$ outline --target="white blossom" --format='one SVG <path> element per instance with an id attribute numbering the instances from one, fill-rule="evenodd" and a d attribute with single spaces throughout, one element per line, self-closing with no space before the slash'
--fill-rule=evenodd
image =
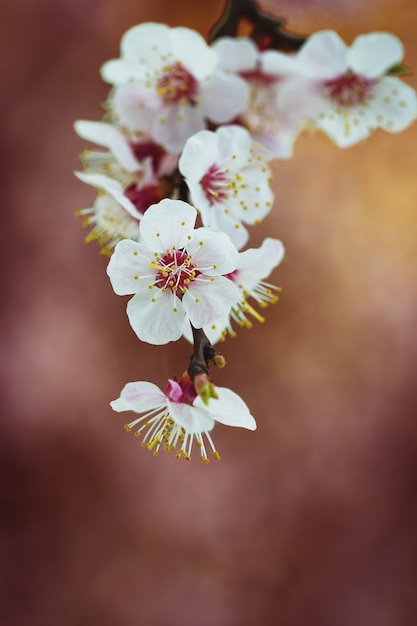
<path id="1" fill-rule="evenodd" d="M 308 117 L 315 125 L 327 134 L 340 147 L 348 147 L 362 140 L 378 127 L 391 132 L 401 131 L 417 117 L 417 98 L 414 90 L 398 78 L 389 75 L 390 70 L 399 64 L 403 57 L 403 46 L 398 38 L 388 33 L 372 33 L 357 37 L 349 48 L 334 31 L 322 31 L 311 36 L 303 46 L 297 55 L 298 75 L 284 85 L 282 96 L 284 105 L 288 107 L 301 100 L 309 103 L 310 111 Z M 274 59 L 270 52 L 268 70 L 273 71 Z"/>
<path id="2" fill-rule="evenodd" d="M 240 126 L 222 126 L 214 132 L 206 130 L 201 131 L 188 140 L 179 161 L 179 168 L 189 188 L 193 204 L 200 212 L 203 224 L 226 233 L 238 249 L 244 246 L 249 236 L 247 230 L 242 223 L 257 224 L 269 213 L 273 202 L 273 193 L 270 186 L 271 174 L 268 165 L 253 141 L 248 131 Z"/>
<path id="3" fill-rule="evenodd" d="M 271 52 L 259 50 L 255 43 L 247 38 L 235 38 L 223 37 L 214 42 L 213 47 L 221 57 L 221 67 L 226 71 L 236 73 L 247 82 L 250 90 L 249 102 L 247 108 L 236 119 L 249 130 L 255 140 L 261 143 L 269 150 L 274 158 L 290 158 L 293 153 L 293 146 L 296 138 L 304 126 L 305 101 L 291 102 L 291 106 L 284 106 L 280 97 L 282 85 L 297 71 L 297 65 L 294 57 L 274 50 L 274 64 L 270 71 L 265 65 L 265 60 Z"/>
<path id="4" fill-rule="evenodd" d="M 218 68 L 219 57 L 196 31 L 183 27 L 171 28 L 163 24 L 145 23 L 126 31 L 121 43 L 121 57 L 106 63 L 101 70 L 103 79 L 116 86 L 107 105 L 110 115 L 122 126 L 132 130 L 149 132 L 154 140 L 171 152 L 179 154 L 189 137 L 206 127 L 206 119 L 216 123 L 226 123 L 246 108 L 248 99 L 248 88 L 243 80 Z"/>
<path id="5" fill-rule="evenodd" d="M 197 211 L 188 204 L 179 200 L 164 199 L 148 209 L 140 222 L 140 243 L 130 240 L 124 240 L 118 243 L 110 260 L 107 271 L 114 290 L 119 295 L 135 294 L 126 307 L 131 326 L 141 340 L 154 344 L 163 344 L 179 339 L 183 332 L 184 318 L 188 318 L 195 328 L 200 328 L 226 313 L 237 299 L 237 287 L 222 275 L 235 271 L 239 254 L 226 234 L 217 232 L 205 227 L 194 229 Z"/>
<path id="6" fill-rule="evenodd" d="M 116 244 L 124 238 L 137 239 L 139 222 L 149 206 L 156 203 L 166 196 L 172 197 L 176 192 L 175 187 L 170 188 L 168 180 L 177 166 L 177 157 L 167 154 L 162 147 L 143 137 L 139 140 L 125 136 L 110 124 L 80 120 L 75 123 L 75 130 L 82 137 L 103 147 L 108 147 L 108 151 L 83 150 L 80 157 L 84 172 L 74 172 L 79 179 L 97 189 L 98 193 L 96 201 L 92 207 L 78 211 L 78 215 L 84 216 L 84 227 L 92 227 L 85 241 L 98 240 L 104 254 L 110 256 Z"/>
<path id="7" fill-rule="evenodd" d="M 218 398 L 211 398 L 209 404 L 205 405 L 201 399 L 195 392 L 190 380 L 184 377 L 178 382 L 170 378 L 164 393 L 153 383 L 142 381 L 127 383 L 123 389 L 119 398 L 110 403 L 114 411 L 133 411 L 142 415 L 125 426 L 127 431 L 135 430 L 135 435 L 142 438 L 142 444 L 157 455 L 161 447 L 166 451 L 177 451 L 176 457 L 190 460 L 193 443 L 198 447 L 201 460 L 209 462 L 208 453 L 212 453 L 215 459 L 219 460 L 220 456 L 214 445 L 210 432 L 217 422 L 230 426 L 235 426 L 255 430 L 256 423 L 247 406 L 237 394 L 226 388 L 216 387 Z"/>

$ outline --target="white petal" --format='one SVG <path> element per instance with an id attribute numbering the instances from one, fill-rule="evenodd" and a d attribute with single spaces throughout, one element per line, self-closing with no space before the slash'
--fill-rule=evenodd
<path id="1" fill-rule="evenodd" d="M 180 200 L 173 200 L 166 198 L 158 203 L 149 207 L 145 213 L 140 223 L 140 232 L 142 240 L 153 252 L 163 253 L 176 247 L 177 250 L 184 248 L 192 238 L 194 231 L 194 226 L 197 213 L 195 209 L 187 203 Z"/>
<path id="2" fill-rule="evenodd" d="M 292 75 L 299 73 L 299 63 L 297 57 L 286 54 L 273 50 L 264 51 L 260 56 L 260 66 L 262 73 L 280 77 L 284 77 L 289 74 Z"/>
<path id="3" fill-rule="evenodd" d="M 216 40 L 211 47 L 219 54 L 219 68 L 225 71 L 238 73 L 246 71 L 255 70 L 259 53 L 257 46 L 251 39 L 245 38 L 240 38 L 224 37 Z"/>
<path id="4" fill-rule="evenodd" d="M 235 215 L 231 215 L 230 212 L 226 213 L 222 205 L 210 207 L 204 211 L 202 206 L 196 202 L 196 206 L 200 207 L 203 224 L 211 229 L 225 233 L 230 239 L 237 250 L 241 249 L 247 242 L 249 238 L 249 233 L 240 220 Z"/>
<path id="5" fill-rule="evenodd" d="M 239 274 L 239 283 L 245 288 L 250 289 L 256 285 L 259 281 L 269 276 L 272 270 L 282 261 L 285 251 L 283 244 L 280 240 L 270 238 L 266 238 L 258 249 L 251 248 L 241 253 L 238 266 Z"/>
<path id="6" fill-rule="evenodd" d="M 138 413 L 142 413 L 167 404 L 167 399 L 164 393 L 153 383 L 142 381 L 127 383 L 123 389 L 119 398 L 109 403 L 116 412 L 130 410 Z"/>
<path id="7" fill-rule="evenodd" d="M 227 235 L 222 232 L 217 232 L 209 228 L 203 227 L 195 230 L 193 239 L 187 246 L 187 250 L 192 256 L 192 263 L 197 266 L 202 273 L 211 276 L 215 276 L 227 274 L 235 270 L 239 261 L 239 254 Z"/>
<path id="8" fill-rule="evenodd" d="M 138 211 L 135 206 L 124 193 L 122 185 L 119 182 L 104 175 L 85 172 L 75 172 L 77 178 L 86 183 L 95 187 L 96 189 L 103 190 L 110 194 L 131 216 L 139 221 L 142 217 L 142 213 Z"/>
<path id="9" fill-rule="evenodd" d="M 175 154 L 179 154 L 183 148 L 186 142 L 191 136 L 205 128 L 205 123 L 203 119 L 203 110 L 198 104 L 194 105 L 188 104 L 183 105 L 177 104 L 176 105 L 168 106 L 155 116 L 152 127 L 152 134 L 155 141 L 165 147 L 167 151 Z"/>
<path id="10" fill-rule="evenodd" d="M 149 69 L 158 70 L 166 64 L 166 56 L 171 52 L 172 48 L 170 37 L 170 28 L 163 24 L 148 22 L 135 26 L 127 31 L 122 38 L 121 45 L 121 56 L 128 67 L 136 73 L 133 75 L 140 75 Z"/>
<path id="11" fill-rule="evenodd" d="M 210 167 L 218 161 L 218 134 L 214 132 L 206 130 L 202 130 L 189 138 L 185 145 L 179 161 L 179 169 L 181 173 L 187 180 L 199 184 L 199 182 Z"/>
<path id="12" fill-rule="evenodd" d="M 370 107 L 357 107 L 346 110 L 339 109 L 336 103 L 335 105 L 330 107 L 321 115 L 314 120 L 315 125 L 324 132 L 341 148 L 349 147 L 369 136 L 375 126 L 375 116 Z"/>
<path id="13" fill-rule="evenodd" d="M 145 342 L 156 345 L 161 345 L 179 339 L 183 332 L 184 319 L 185 313 L 181 302 L 169 292 L 164 293 L 159 289 L 155 287 L 137 294 L 127 303 L 127 314 L 131 325 L 138 338 Z"/>
<path id="14" fill-rule="evenodd" d="M 225 425 L 245 428 L 252 430 L 256 430 L 256 422 L 242 398 L 228 388 L 216 387 L 218 395 L 218 399 L 210 399 L 208 409 L 214 420 Z M 198 396 L 194 402 L 194 406 L 201 406 L 202 401 Z"/>
<path id="15" fill-rule="evenodd" d="M 379 126 L 391 132 L 397 132 L 402 130 L 417 118 L 417 99 L 415 91 L 408 85 L 404 83 L 399 79 L 394 77 L 384 77 L 373 89 L 374 100 L 370 101 L 370 108 L 375 114 L 374 126 Z"/>
<path id="16" fill-rule="evenodd" d="M 121 85 L 115 89 L 111 105 L 121 124 L 133 130 L 148 131 L 152 128 L 153 123 L 161 108 L 161 100 L 157 93 L 152 88 L 138 82 Z"/>
<path id="17" fill-rule="evenodd" d="M 132 150 L 125 136 L 112 125 L 106 123 L 77 120 L 74 125 L 75 130 L 79 136 L 89 141 L 108 148 L 113 155 L 123 168 L 130 172 L 134 172 L 140 169 L 141 165 L 134 155 Z"/>
<path id="18" fill-rule="evenodd" d="M 183 296 L 182 302 L 187 315 L 195 328 L 199 328 L 212 323 L 222 316 L 228 314 L 232 305 L 236 304 L 239 298 L 239 291 L 232 281 L 220 275 L 213 280 L 195 279 L 190 285 L 188 290 Z"/>
<path id="19" fill-rule="evenodd" d="M 126 65 L 123 60 L 119 59 L 115 59 L 107 62 L 103 64 L 100 70 L 100 73 L 102 80 L 113 85 L 120 85 L 128 82 L 131 77 L 131 72 Z"/>
<path id="20" fill-rule="evenodd" d="M 229 326 L 230 320 L 229 315 L 225 315 L 227 316 L 223 316 L 214 322 L 210 324 L 203 327 L 204 332 L 213 346 L 220 341 L 223 337 L 223 331 Z M 189 343 L 193 344 L 193 335 L 190 323 L 188 319 L 189 318 L 185 318 L 184 331 L 183 336 Z"/>
<path id="21" fill-rule="evenodd" d="M 148 290 L 148 285 L 153 284 L 157 271 L 150 267 L 150 263 L 153 258 L 147 247 L 131 240 L 126 239 L 121 241 L 116 245 L 115 250 L 110 259 L 107 269 L 107 273 L 109 277 L 113 288 L 116 294 L 121 295 L 129 295 L 144 289 Z"/>
<path id="22" fill-rule="evenodd" d="M 171 38 L 173 54 L 196 79 L 201 80 L 212 73 L 218 62 L 218 56 L 216 52 L 209 47 L 202 36 L 197 32 L 188 28 L 182 27 L 177 27 L 172 29 L 170 34 Z"/>
<path id="23" fill-rule="evenodd" d="M 241 78 L 232 74 L 217 70 L 210 78 L 201 84 L 201 105 L 206 116 L 212 121 L 218 123 L 226 123 L 232 121 L 238 114 L 243 112 L 248 107 L 250 90 L 246 82 Z"/>
<path id="24" fill-rule="evenodd" d="M 235 125 L 221 126 L 216 132 L 218 139 L 218 162 L 223 164 L 226 160 L 230 168 L 236 171 L 247 162 L 253 142 L 253 140 L 249 132 L 241 126 Z"/>
<path id="25" fill-rule="evenodd" d="M 403 57 L 403 47 L 401 41 L 396 37 L 388 33 L 371 33 L 356 38 L 347 54 L 348 64 L 356 73 L 361 74 L 369 78 L 375 78 L 382 75 L 389 69 L 399 63 Z"/>
<path id="26" fill-rule="evenodd" d="M 310 36 L 297 55 L 299 67 L 299 71 L 304 73 L 314 79 L 319 80 L 331 79 L 346 72 L 347 66 L 347 47 L 336 32 L 328 30 L 319 32 Z"/>
<path id="27" fill-rule="evenodd" d="M 182 403 L 176 403 L 168 400 L 168 407 L 171 415 L 175 422 L 184 427 L 188 434 L 192 434 L 210 431 L 214 426 L 214 421 L 209 412 L 204 406 L 192 406 Z"/>

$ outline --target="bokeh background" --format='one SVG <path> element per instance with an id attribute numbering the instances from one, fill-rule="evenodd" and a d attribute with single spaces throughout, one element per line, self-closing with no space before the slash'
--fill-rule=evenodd
<path id="1" fill-rule="evenodd" d="M 347 150 L 338 150 L 321 133 L 299 137 L 293 160 L 278 162 L 274 168 L 276 203 L 273 213 L 252 233 L 255 247 L 269 234 L 283 239 L 288 254 L 274 274 L 273 281 L 283 287 L 281 302 L 267 310 L 267 323 L 242 331 L 223 345 L 229 367 L 214 373 L 215 381 L 242 394 L 259 423 L 256 433 L 217 426 L 213 435 L 223 460 L 206 466 L 195 457 L 188 464 L 164 454 L 155 459 L 121 428 L 126 417 L 112 412 L 108 405 L 128 380 L 149 380 L 163 386 L 168 376 L 179 375 L 188 362 L 191 347 L 183 341 L 163 348 L 139 343 L 125 317 L 125 298 L 115 297 L 105 273 L 106 262 L 93 243 L 87 246 L 75 209 L 90 206 L 95 193 L 72 176 L 84 143 L 71 131 L 74 119 L 100 119 L 108 88 L 97 74 L 102 62 L 118 55 L 120 35 L 133 24 L 150 20 L 191 27 L 205 34 L 220 15 L 224 1 L 118 0 L 2 0 L 0 25 L 2 194 L 1 332 L 2 410 L 0 426 L 0 619 L 1 626 L 253 626 L 414 626 L 417 622 L 417 444 L 416 440 L 417 124 L 397 136 L 377 131 L 369 140 Z M 414 0 L 269 0 L 263 7 L 288 18 L 290 29 L 301 34 L 333 27 L 350 43 L 356 35 L 374 30 L 391 31 L 402 38 L 412 72 L 406 82 L 417 87 L 417 5 Z"/>

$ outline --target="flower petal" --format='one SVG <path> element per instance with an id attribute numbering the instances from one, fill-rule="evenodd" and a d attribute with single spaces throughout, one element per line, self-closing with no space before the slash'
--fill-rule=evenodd
<path id="1" fill-rule="evenodd" d="M 238 73 L 255 69 L 259 52 L 255 43 L 250 38 L 241 38 L 223 37 L 218 39 L 212 44 L 212 48 L 219 54 L 219 68 L 225 71 Z"/>
<path id="2" fill-rule="evenodd" d="M 321 80 L 330 79 L 344 73 L 347 68 L 347 47 L 337 33 L 333 31 L 328 30 L 318 32 L 310 36 L 297 55 L 298 67 L 299 71 L 307 75 L 316 80 Z"/>
<path id="3" fill-rule="evenodd" d="M 161 101 L 159 95 L 150 87 L 141 82 L 132 82 L 134 83 L 123 84 L 117 87 L 114 91 L 112 99 L 110 100 L 109 107 L 118 118 L 120 124 L 127 126 L 129 129 L 149 132 L 161 107 Z"/>
<path id="4" fill-rule="evenodd" d="M 126 239 L 121 241 L 117 244 L 114 252 L 110 259 L 107 269 L 107 273 L 110 279 L 113 289 L 117 295 L 130 295 L 144 289 L 148 290 L 148 286 L 153 284 L 157 271 L 151 268 L 150 264 L 153 258 L 147 247 L 131 240 Z"/>
<path id="5" fill-rule="evenodd" d="M 136 294 L 127 304 L 127 314 L 131 325 L 138 338 L 145 342 L 156 345 L 162 345 L 180 338 L 183 332 L 184 318 L 185 314 L 183 306 L 180 300 L 171 294 L 162 292 L 159 288 L 153 288 Z"/>
<path id="6" fill-rule="evenodd" d="M 153 383 L 142 381 L 127 383 L 123 389 L 119 398 L 109 403 L 111 407 L 118 412 L 129 410 L 141 413 L 167 405 L 167 399 L 164 393 Z"/>
<path id="7" fill-rule="evenodd" d="M 357 37 L 353 43 L 347 54 L 348 63 L 349 67 L 357 73 L 369 78 L 375 78 L 383 74 L 402 60 L 404 51 L 401 41 L 395 36 L 389 33 L 375 32 Z"/>
<path id="8" fill-rule="evenodd" d="M 141 169 L 141 165 L 134 155 L 132 150 L 125 136 L 112 125 L 108 123 L 79 120 L 75 122 L 74 127 L 78 135 L 86 140 L 108 148 L 113 155 L 123 168 L 130 172 L 134 172 Z"/>
<path id="9" fill-rule="evenodd" d="M 247 230 L 236 216 L 224 211 L 223 208 L 210 207 L 206 209 L 196 201 L 196 206 L 199 207 L 203 224 L 211 229 L 225 233 L 230 239 L 237 250 L 241 249 L 247 242 L 249 238 L 249 234 Z"/>
<path id="10" fill-rule="evenodd" d="M 218 56 L 216 52 L 208 46 L 203 37 L 197 32 L 191 29 L 183 27 L 171 28 L 170 35 L 173 54 L 196 79 L 202 80 L 213 73 L 218 61 Z"/>
<path id="11" fill-rule="evenodd" d="M 230 273 L 236 269 L 239 259 L 239 254 L 227 235 L 222 232 L 217 232 L 209 228 L 202 227 L 195 230 L 193 239 L 187 246 L 187 250 L 192 256 L 192 263 L 204 274 L 210 276 L 216 276 Z"/>
<path id="12" fill-rule="evenodd" d="M 158 70 L 166 64 L 166 55 L 172 51 L 172 44 L 170 38 L 170 29 L 167 25 L 153 22 L 146 22 L 133 27 L 124 34 L 121 41 L 121 56 L 123 60 L 133 76 L 144 76 L 149 69 Z"/>
<path id="13" fill-rule="evenodd" d="M 215 423 L 208 410 L 203 406 L 193 406 L 182 403 L 178 403 L 167 400 L 169 411 L 174 421 L 184 428 L 188 434 L 195 434 L 209 431 L 213 428 Z"/>
<path id="14" fill-rule="evenodd" d="M 124 193 L 122 185 L 118 181 L 101 174 L 97 174 L 85 172 L 75 172 L 76 177 L 80 180 L 94 187 L 99 190 L 103 190 L 110 194 L 131 216 L 139 221 L 142 217 L 142 213 L 138 211 L 134 204 L 130 201 Z"/>
<path id="15" fill-rule="evenodd" d="M 276 266 L 282 261 L 285 251 L 283 244 L 280 240 L 270 238 L 266 238 L 260 247 L 256 249 L 252 248 L 245 251 L 240 254 L 239 262 L 238 266 L 239 284 L 242 284 L 243 288 L 250 289 L 256 285 L 261 280 L 267 277 Z"/>
<path id="16" fill-rule="evenodd" d="M 194 105 L 187 103 L 182 105 L 178 104 L 167 106 L 154 118 L 152 129 L 152 134 L 155 141 L 164 146 L 166 150 L 174 154 L 179 154 L 182 150 L 186 142 L 191 136 L 205 128 L 205 123 L 203 119 L 203 110 L 199 104 Z"/>
<path id="17" fill-rule="evenodd" d="M 375 86 L 373 92 L 374 98 L 370 103 L 370 109 L 374 111 L 375 115 L 374 126 L 380 126 L 386 130 L 393 132 L 397 132 L 402 130 L 417 118 L 417 99 L 415 91 L 408 85 L 404 83 L 399 79 L 394 77 L 385 77 Z"/>
<path id="18" fill-rule="evenodd" d="M 142 240 L 153 252 L 164 253 L 174 247 L 178 250 L 186 247 L 193 235 L 195 222 L 197 213 L 194 207 L 183 201 L 165 198 L 157 204 L 152 205 L 148 208 L 140 223 L 140 232 Z"/>
<path id="19" fill-rule="evenodd" d="M 214 420 L 225 425 L 245 428 L 252 430 L 256 430 L 256 422 L 242 398 L 228 388 L 216 387 L 218 399 L 210 399 L 208 409 Z M 197 397 L 194 402 L 194 407 L 200 407 L 202 403 L 201 398 Z"/>
<path id="20" fill-rule="evenodd" d="M 218 134 L 207 130 L 202 130 L 189 138 L 185 145 L 179 160 L 179 169 L 182 175 L 189 181 L 199 185 L 199 182 L 210 167 L 217 162 L 218 156 Z"/>
<path id="21" fill-rule="evenodd" d="M 206 116 L 212 121 L 216 123 L 224 123 L 232 121 L 236 116 L 247 108 L 249 101 L 249 87 L 246 82 L 241 78 L 232 74 L 217 70 L 209 79 L 201 84 L 201 105 Z M 223 97 L 226 92 L 228 97 Z"/>
<path id="22" fill-rule="evenodd" d="M 237 287 L 229 279 L 219 276 L 215 278 L 206 280 L 201 278 L 195 279 L 190 285 L 188 291 L 184 293 L 182 302 L 186 312 L 191 322 L 196 329 L 212 323 L 222 316 L 228 314 L 232 305 L 238 301 L 239 297 L 239 292 Z"/>

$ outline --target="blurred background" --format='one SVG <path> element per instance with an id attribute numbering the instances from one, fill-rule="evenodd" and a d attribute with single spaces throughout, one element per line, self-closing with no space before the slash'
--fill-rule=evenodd
<path id="1" fill-rule="evenodd" d="M 242 394 L 259 424 L 255 433 L 217 425 L 213 435 L 222 461 L 204 466 L 195 455 L 189 464 L 164 454 L 155 458 L 122 429 L 127 416 L 113 413 L 108 406 L 128 380 L 150 380 L 163 387 L 168 376 L 182 374 L 192 349 L 185 341 L 158 348 L 138 342 L 125 316 L 126 299 L 114 295 L 95 244 L 85 245 L 83 229 L 73 210 L 91 206 L 95 192 L 73 177 L 84 142 L 71 130 L 74 119 L 100 119 L 108 88 L 98 76 L 102 62 L 118 56 L 121 33 L 138 22 L 157 21 L 194 28 L 205 35 L 222 11 L 223 1 L 113 0 L 3 0 L 0 7 L 2 98 L 2 249 L 1 330 L 2 415 L 0 425 L 0 623 L 4 626 L 255 626 L 415 626 L 417 610 L 417 440 L 416 414 L 417 212 L 417 123 L 397 136 L 378 131 L 369 140 L 342 152 L 322 134 L 303 134 L 296 143 L 294 159 L 274 163 L 276 203 L 272 214 L 252 233 L 251 246 L 271 235 L 283 239 L 288 254 L 270 281 L 283 286 L 281 301 L 266 311 L 267 323 L 242 330 L 222 346 L 229 367 L 213 373 L 215 382 Z M 351 44 L 357 34 L 387 30 L 401 37 L 412 73 L 405 81 L 417 88 L 417 4 L 412 0 L 269 0 L 263 7 L 287 18 L 289 29 L 302 34 L 333 27 Z"/>

